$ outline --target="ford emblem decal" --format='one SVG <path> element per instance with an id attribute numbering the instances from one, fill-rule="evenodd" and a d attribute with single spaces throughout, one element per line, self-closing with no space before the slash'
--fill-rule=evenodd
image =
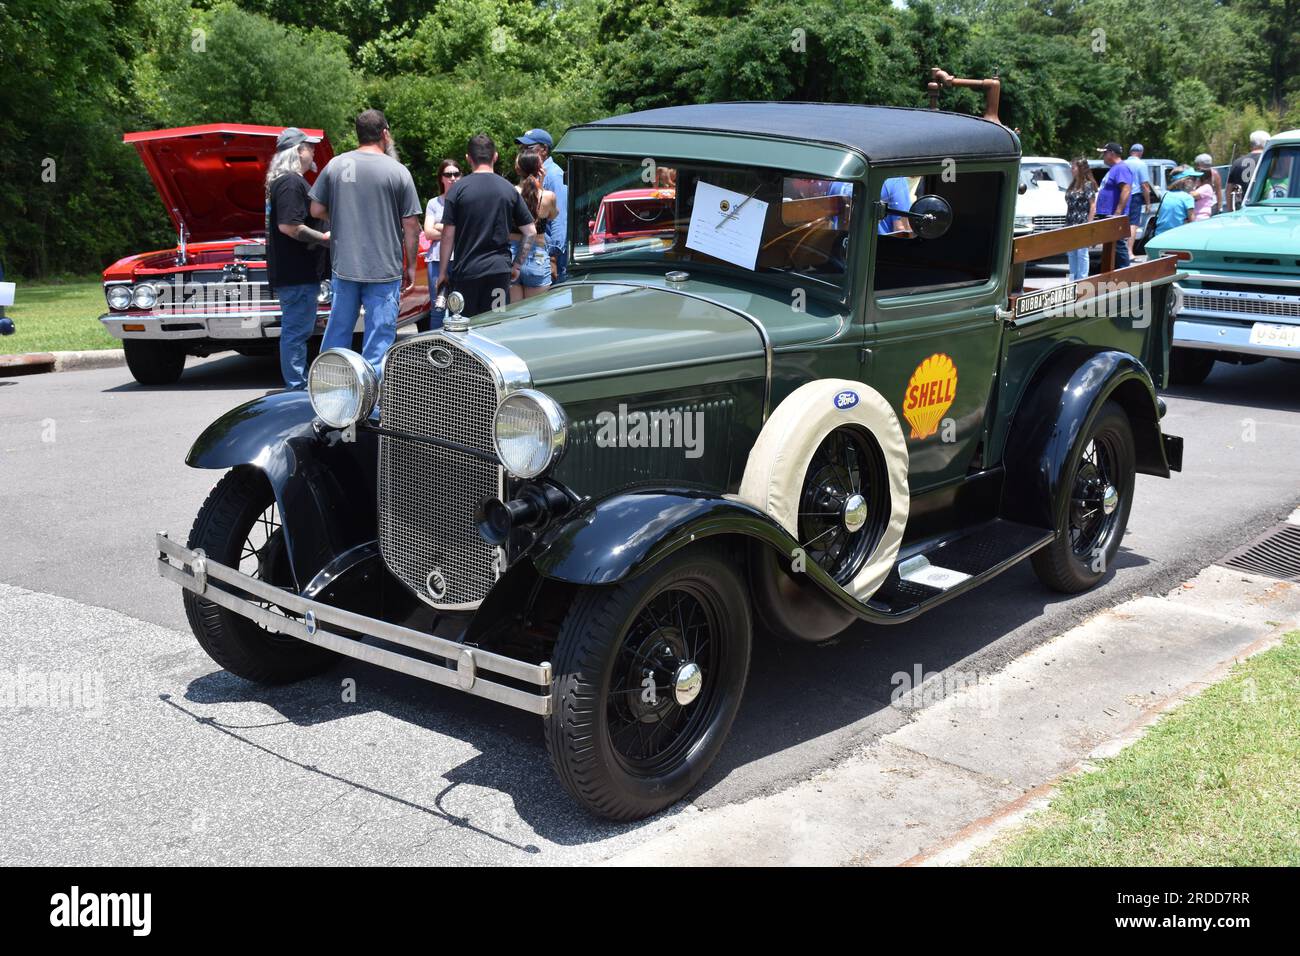
<path id="1" fill-rule="evenodd" d="M 842 410 L 850 409 L 856 406 L 859 402 L 859 397 L 857 393 L 851 390 L 845 390 L 836 394 L 834 401 L 836 408 Z"/>
<path id="2" fill-rule="evenodd" d="M 431 364 L 438 368 L 443 369 L 451 367 L 453 360 L 452 353 L 447 349 L 439 346 L 435 346 L 428 351 L 427 356 Z"/>
<path id="3" fill-rule="evenodd" d="M 426 581 L 426 587 L 431 597 L 435 600 L 440 600 L 445 597 L 447 589 L 447 582 L 442 572 L 438 567 L 429 572 Z"/>

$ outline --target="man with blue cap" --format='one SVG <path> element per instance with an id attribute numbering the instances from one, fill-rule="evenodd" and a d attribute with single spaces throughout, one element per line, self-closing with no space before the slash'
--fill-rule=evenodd
<path id="1" fill-rule="evenodd" d="M 1136 185 L 1130 198 L 1128 211 L 1130 222 L 1130 252 L 1133 243 L 1140 235 L 1143 225 L 1144 207 L 1152 201 L 1152 186 L 1149 170 L 1144 159 L 1144 146 L 1140 143 L 1134 143 L 1130 148 L 1128 157 L 1124 161 L 1132 170 L 1135 175 Z"/>
<path id="2" fill-rule="evenodd" d="M 567 277 L 567 188 L 564 176 L 564 171 L 550 156 L 554 140 L 545 129 L 535 128 L 516 138 L 515 142 L 526 150 L 535 152 L 541 160 L 544 171 L 543 189 L 552 191 L 556 196 L 557 215 L 546 222 L 545 234 L 548 253 L 555 263 L 555 282 L 564 282 Z"/>

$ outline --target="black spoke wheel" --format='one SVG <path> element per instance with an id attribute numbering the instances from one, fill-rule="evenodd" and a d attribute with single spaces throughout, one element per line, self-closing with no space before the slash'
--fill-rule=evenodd
<path id="1" fill-rule="evenodd" d="M 1135 482 L 1135 451 L 1131 425 L 1124 409 L 1114 402 L 1105 403 L 1075 451 L 1064 475 L 1054 505 L 1057 523 L 1056 540 L 1033 556 L 1033 567 L 1045 585 L 1066 593 L 1077 593 L 1093 586 L 1106 575 L 1120 546 L 1126 528 Z"/>
<path id="2" fill-rule="evenodd" d="M 188 548 L 202 549 L 210 559 L 277 586 L 292 590 L 294 586 L 284 531 L 272 489 L 264 474 L 254 469 L 245 468 L 229 471 L 216 485 L 201 508 L 189 535 Z M 252 621 L 186 590 L 183 595 L 187 618 L 200 645 L 221 667 L 243 678 L 262 683 L 282 683 L 302 679 L 326 669 L 336 657 L 330 652 L 290 636 L 275 634 Z M 273 613 L 284 614 L 276 605 L 258 602 Z M 219 587 L 218 581 L 208 586 Z"/>
<path id="3" fill-rule="evenodd" d="M 890 514 L 888 478 L 884 456 L 875 438 L 861 429 L 846 426 L 833 429 L 819 445 L 810 459 L 800 496 L 798 511 L 798 539 L 807 559 L 823 568 L 838 584 L 845 585 L 850 582 L 879 543 L 886 529 Z"/>
<path id="4" fill-rule="evenodd" d="M 713 547 L 696 547 L 670 557 L 639 577 L 613 586 L 581 590 L 563 623 L 554 654 L 553 712 L 547 719 L 547 745 L 558 776 L 570 792 L 593 813 L 613 819 L 635 819 L 656 812 L 681 798 L 696 784 L 718 752 L 737 712 L 749 664 L 750 624 L 747 594 L 735 569 L 739 559 Z"/>

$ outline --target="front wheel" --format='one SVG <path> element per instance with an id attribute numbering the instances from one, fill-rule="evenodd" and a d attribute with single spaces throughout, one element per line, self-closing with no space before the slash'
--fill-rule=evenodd
<path id="1" fill-rule="evenodd" d="M 701 546 L 678 553 L 637 578 L 613 586 L 584 588 L 579 594 L 561 626 L 553 662 L 552 714 L 546 719 L 546 744 L 558 776 L 570 793 L 593 813 L 614 820 L 630 820 L 647 816 L 681 799 L 699 781 L 719 751 L 737 713 L 749 666 L 751 623 L 746 591 L 735 569 L 738 561 L 722 549 Z"/>
<path id="2" fill-rule="evenodd" d="M 1084 438 L 1075 449 L 1054 503 L 1057 533 L 1051 544 L 1033 554 L 1032 565 L 1040 580 L 1050 588 L 1065 593 L 1079 593 L 1096 585 L 1109 569 L 1125 532 L 1135 484 L 1135 447 L 1130 422 L 1123 408 L 1111 400 L 1104 404 Z"/>
<path id="3" fill-rule="evenodd" d="M 293 589 L 293 583 L 284 531 L 271 485 L 261 472 L 248 467 L 230 470 L 213 489 L 199 511 L 190 534 L 188 548 L 203 550 L 208 558 L 276 586 Z M 182 594 L 188 621 L 200 645 L 219 666 L 236 675 L 253 682 L 275 684 L 303 679 L 325 670 L 336 658 L 331 652 L 291 637 L 273 633 L 250 620 L 186 590 Z M 263 605 L 275 614 L 274 605 Z"/>
<path id="4" fill-rule="evenodd" d="M 126 364 L 134 379 L 142 385 L 163 385 L 174 384 L 183 375 L 186 353 L 183 347 L 173 342 L 142 339 L 127 339 L 123 342 Z"/>

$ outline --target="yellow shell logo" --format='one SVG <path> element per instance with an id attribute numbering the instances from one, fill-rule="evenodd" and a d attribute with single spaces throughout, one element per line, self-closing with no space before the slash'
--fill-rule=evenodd
<path id="1" fill-rule="evenodd" d="M 942 353 L 936 353 L 925 359 L 914 371 L 908 383 L 902 408 L 904 417 L 912 427 L 910 438 L 923 439 L 936 433 L 943 417 L 953 403 L 957 386 L 957 370 L 950 357 Z"/>

